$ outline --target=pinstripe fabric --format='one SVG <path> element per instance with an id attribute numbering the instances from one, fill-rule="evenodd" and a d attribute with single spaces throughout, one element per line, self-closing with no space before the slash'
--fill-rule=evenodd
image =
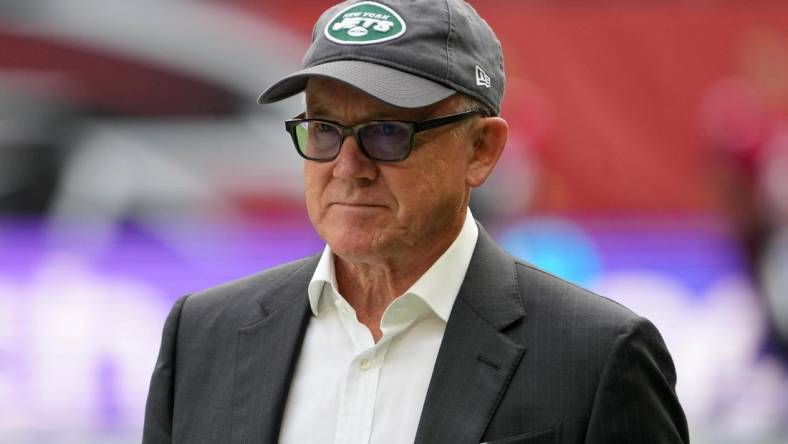
<path id="1" fill-rule="evenodd" d="M 660 335 L 650 322 L 609 300 L 579 288 L 516 260 L 501 250 L 480 227 L 479 238 L 466 278 L 454 304 L 431 380 L 415 441 L 420 444 L 470 444 L 484 442 L 498 444 L 583 443 L 688 443 L 687 423 L 674 391 L 676 377 L 674 367 Z M 275 443 L 292 374 L 309 317 L 307 286 L 318 260 L 316 256 L 185 298 L 176 303 L 165 325 L 160 355 L 152 378 L 147 407 L 143 443 Z"/>

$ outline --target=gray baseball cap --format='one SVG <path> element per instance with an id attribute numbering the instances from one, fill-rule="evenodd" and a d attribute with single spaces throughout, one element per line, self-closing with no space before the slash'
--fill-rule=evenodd
<path id="1" fill-rule="evenodd" d="M 489 107 L 495 114 L 499 114 L 505 81 L 502 51 L 498 39 L 486 21 L 480 17 L 473 7 L 461 0 L 390 0 L 368 1 L 351 0 L 333 6 L 323 13 L 313 29 L 311 45 L 304 59 L 303 69 L 280 80 L 263 92 L 259 99 L 262 104 L 275 102 L 304 91 L 309 77 L 327 77 L 346 83 L 382 101 L 398 107 L 413 108 L 427 106 L 460 92 L 475 98 Z"/>

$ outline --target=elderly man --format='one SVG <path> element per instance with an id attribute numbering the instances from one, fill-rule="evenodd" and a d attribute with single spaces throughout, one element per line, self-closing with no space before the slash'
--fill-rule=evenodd
<path id="1" fill-rule="evenodd" d="M 152 379 L 145 419 L 143 443 L 395 443 L 445 444 L 482 443 L 688 443 L 686 422 L 674 391 L 675 370 L 661 337 L 652 324 L 623 307 L 545 273 L 503 252 L 474 220 L 468 208 L 471 190 L 485 183 L 504 147 L 509 127 L 498 115 L 504 84 L 502 50 L 493 32 L 469 5 L 459 0 L 349 1 L 328 9 L 316 24 L 304 69 L 276 83 L 260 96 L 264 104 L 306 91 L 306 112 L 285 123 L 298 154 L 304 158 L 305 195 L 310 220 L 327 245 L 321 254 L 178 300 L 166 321 L 160 354 Z"/>

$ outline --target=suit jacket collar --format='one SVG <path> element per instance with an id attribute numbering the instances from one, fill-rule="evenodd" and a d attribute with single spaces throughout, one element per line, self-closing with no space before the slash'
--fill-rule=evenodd
<path id="1" fill-rule="evenodd" d="M 416 444 L 445 444 L 478 443 L 524 353 L 525 349 L 500 331 L 524 316 L 524 307 L 519 292 L 514 260 L 499 248 L 479 225 L 479 236 L 469 267 L 450 316 L 428 390 L 416 438 Z M 306 290 L 320 257 L 316 256 L 307 260 L 259 297 L 260 312 L 253 317 L 253 322 L 239 329 L 232 411 L 232 443 L 273 443 L 277 441 L 291 381 L 311 312 Z"/>
<path id="2" fill-rule="evenodd" d="M 258 297 L 259 311 L 253 315 L 253 321 L 238 331 L 237 353 L 232 400 L 232 440 L 233 444 L 264 443 L 275 443 L 278 437 L 290 384 L 299 355 L 310 313 L 307 295 L 307 287 L 318 261 L 318 256 L 309 259 Z"/>
<path id="3" fill-rule="evenodd" d="M 509 325 L 525 316 L 524 303 L 520 294 L 515 259 L 499 247 L 479 224 L 479 238 L 462 286 L 458 295 L 458 299 L 462 299 L 481 317 L 491 324 L 499 332 Z"/>
<path id="4" fill-rule="evenodd" d="M 520 295 L 515 262 L 511 256 L 501 250 L 480 226 L 479 238 L 467 273 L 450 316 L 432 376 L 415 440 L 415 444 L 456 444 L 480 442 L 491 418 L 525 352 L 524 348 L 500 331 L 525 316 L 524 305 Z"/>

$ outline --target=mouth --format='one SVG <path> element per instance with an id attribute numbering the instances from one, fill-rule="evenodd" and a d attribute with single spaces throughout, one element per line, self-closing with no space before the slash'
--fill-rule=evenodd
<path id="1" fill-rule="evenodd" d="M 367 208 L 371 209 L 378 208 L 382 209 L 387 207 L 383 205 L 371 203 L 354 203 L 338 202 L 334 202 L 329 205 L 329 207 L 332 206 L 363 209 Z"/>
<path id="2" fill-rule="evenodd" d="M 384 205 L 373 203 L 351 202 L 332 202 L 328 207 L 334 207 L 351 210 L 382 210 L 388 208 Z"/>

